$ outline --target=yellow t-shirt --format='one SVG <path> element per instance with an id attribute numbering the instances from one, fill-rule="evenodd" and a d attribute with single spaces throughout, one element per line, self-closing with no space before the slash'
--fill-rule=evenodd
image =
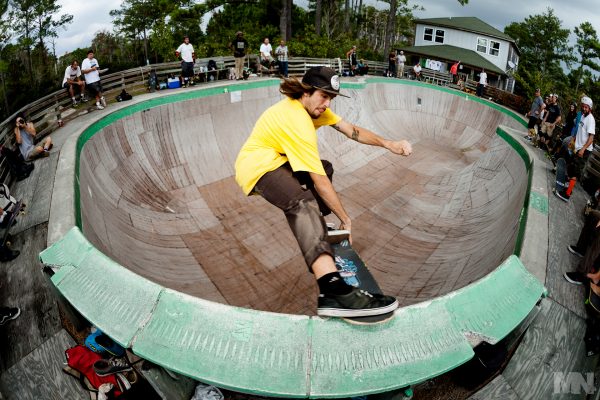
<path id="1" fill-rule="evenodd" d="M 332 125 L 340 121 L 340 117 L 328 109 L 316 119 L 312 119 L 300 102 L 287 97 L 266 110 L 257 121 L 250 136 L 243 146 L 235 162 L 236 180 L 246 195 L 250 193 L 260 178 L 266 173 L 274 170 L 289 161 L 293 171 L 306 171 L 322 175 L 326 175 L 319 157 L 316 129 L 325 125 Z"/>

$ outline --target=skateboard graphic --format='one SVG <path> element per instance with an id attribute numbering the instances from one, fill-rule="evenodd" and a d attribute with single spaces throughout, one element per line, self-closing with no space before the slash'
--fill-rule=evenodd
<path id="1" fill-rule="evenodd" d="M 331 245 L 335 254 L 335 262 L 340 274 L 346 283 L 351 286 L 363 289 L 374 294 L 382 294 L 380 287 L 362 260 L 352 247 L 347 239 Z M 368 324 L 381 323 L 389 320 L 394 317 L 394 312 L 390 312 L 384 314 L 372 316 L 358 317 L 345 317 L 344 320 L 354 324 Z"/>

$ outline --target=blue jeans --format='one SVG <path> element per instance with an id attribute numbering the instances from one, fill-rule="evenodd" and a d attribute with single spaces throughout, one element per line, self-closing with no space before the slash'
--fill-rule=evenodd
<path id="1" fill-rule="evenodd" d="M 288 77 L 288 61 L 280 61 L 278 62 L 279 66 L 279 71 L 280 75 L 284 77 Z"/>

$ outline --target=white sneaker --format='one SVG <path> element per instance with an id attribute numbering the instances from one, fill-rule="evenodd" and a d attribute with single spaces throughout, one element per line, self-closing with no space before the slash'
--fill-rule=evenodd
<path id="1" fill-rule="evenodd" d="M 105 107 L 101 105 L 100 102 L 96 102 L 96 108 L 99 110 L 103 110 L 104 108 Z"/>
<path id="2" fill-rule="evenodd" d="M 102 96 L 100 100 L 103 107 L 103 108 L 107 106 L 107 104 L 104 96 Z"/>

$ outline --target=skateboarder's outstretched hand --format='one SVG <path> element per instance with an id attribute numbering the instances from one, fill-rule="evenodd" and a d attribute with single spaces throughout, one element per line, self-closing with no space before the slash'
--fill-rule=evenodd
<path id="1" fill-rule="evenodd" d="M 407 156 L 411 154 L 412 152 L 412 146 L 408 141 L 404 140 L 399 140 L 401 141 L 389 141 L 386 145 L 385 147 L 392 152 L 396 154 Z"/>

